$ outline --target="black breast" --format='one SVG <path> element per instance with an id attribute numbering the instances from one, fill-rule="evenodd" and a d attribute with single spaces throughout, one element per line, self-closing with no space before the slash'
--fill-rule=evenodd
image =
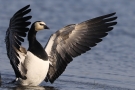
<path id="1" fill-rule="evenodd" d="M 32 44 L 34 45 L 32 45 L 28 48 L 28 52 L 29 51 L 35 55 L 35 56 L 39 57 L 39 58 L 44 60 L 48 60 L 48 55 L 47 54 L 41 45 L 38 41 L 36 41 Z"/>

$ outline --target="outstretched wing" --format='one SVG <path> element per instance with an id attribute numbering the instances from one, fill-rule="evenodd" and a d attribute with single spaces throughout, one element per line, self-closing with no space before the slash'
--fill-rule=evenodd
<path id="1" fill-rule="evenodd" d="M 114 13 L 113 13 L 106 15 L 102 16 L 92 19 L 88 20 L 78 24 L 72 24 L 65 27 L 53 34 L 50 38 L 46 46 L 45 50 L 47 53 L 49 57 L 51 64 L 49 68 L 48 75 L 45 81 L 49 81 L 48 80 L 52 83 L 62 74 L 66 67 L 68 63 L 70 63 L 72 60 L 72 58 L 82 54 L 91 49 L 91 47 L 98 45 L 95 43 L 98 43 L 102 41 L 101 37 L 102 38 L 104 37 L 108 34 L 107 32 L 112 30 L 113 29 L 112 25 L 113 26 L 117 24 L 117 22 L 113 21 L 117 19 L 117 17 L 111 17 L 116 14 Z"/>
<path id="2" fill-rule="evenodd" d="M 10 20 L 10 23 L 8 28 L 6 32 L 5 43 L 6 43 L 7 55 L 10 60 L 10 62 L 15 72 L 17 78 L 18 77 L 24 78 L 26 77 L 22 76 L 20 72 L 19 73 L 18 65 L 20 62 L 18 58 L 19 58 L 19 56 L 18 52 L 22 52 L 20 51 L 21 47 L 21 42 L 24 42 L 23 36 L 24 37 L 26 36 L 26 32 L 30 29 L 26 27 L 32 23 L 27 20 L 31 19 L 31 16 L 24 16 L 27 14 L 32 10 L 28 8 L 31 6 L 29 5 L 28 5 L 24 7 L 23 8 L 16 12 Z"/>

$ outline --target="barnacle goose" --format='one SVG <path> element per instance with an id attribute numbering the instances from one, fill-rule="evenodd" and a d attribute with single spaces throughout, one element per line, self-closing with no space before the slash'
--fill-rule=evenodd
<path id="1" fill-rule="evenodd" d="M 33 17 L 29 15 L 26 15 L 32 10 L 28 8 L 31 6 L 27 5 L 15 13 L 11 19 L 10 20 L 9 26 L 6 32 L 5 43 L 6 43 L 7 55 L 14 70 L 16 76 L 16 80 L 18 84 L 25 86 L 25 85 L 32 86 L 36 86 L 40 84 L 41 82 L 45 80 L 46 82 L 50 81 L 52 83 L 65 71 L 66 67 L 73 59 L 73 58 L 82 54 L 91 49 L 91 47 L 98 45 L 96 44 L 102 41 L 101 37 L 102 38 L 104 37 L 109 33 L 106 33 L 110 31 L 114 28 L 112 26 L 116 25 L 118 23 L 115 21 L 117 18 L 114 13 L 109 14 L 94 18 L 77 24 L 71 24 L 66 26 L 52 34 L 45 47 L 41 46 L 41 44 L 37 41 L 36 37 L 36 33 L 41 30 L 46 29 L 48 29 L 47 25 L 42 21 L 37 21 L 33 23 L 30 29 L 28 27 L 31 23 L 29 20 Z M 28 37 L 29 46 L 27 50 L 23 47 L 21 45 L 22 42 L 24 42 L 24 36 L 25 38 L 28 31 L 28 34 L 27 39 Z"/>

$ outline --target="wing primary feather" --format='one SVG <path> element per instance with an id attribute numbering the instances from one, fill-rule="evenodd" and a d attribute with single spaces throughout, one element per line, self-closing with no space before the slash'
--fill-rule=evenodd
<path id="1" fill-rule="evenodd" d="M 24 39 L 22 37 L 18 36 L 17 35 L 18 40 L 22 42 L 24 42 Z"/>
<path id="2" fill-rule="evenodd" d="M 13 16 L 15 16 L 20 13 L 21 13 L 26 10 L 31 6 L 29 5 L 26 6 L 16 12 Z"/>
<path id="3" fill-rule="evenodd" d="M 30 12 L 32 10 L 30 9 L 29 9 L 25 11 L 17 14 L 16 15 L 12 15 L 14 16 L 9 20 L 13 22 L 19 21 L 17 20 L 24 17 L 22 16 L 24 16 Z M 24 21 L 24 20 L 23 19 L 23 21 Z"/>
<path id="4" fill-rule="evenodd" d="M 109 14 L 97 17 L 97 19 L 101 19 L 108 18 L 116 14 L 116 12 Z M 94 17 L 94 19 L 95 19 L 95 18 Z"/>
<path id="5" fill-rule="evenodd" d="M 19 25 L 23 23 L 27 23 L 25 22 L 33 17 L 31 16 L 27 16 L 22 18 L 21 17 L 14 21 L 14 24 L 11 25 Z M 30 25 L 30 22 L 26 22 L 29 23 Z M 27 25 L 26 24 L 26 26 L 27 26 Z"/>
<path id="6" fill-rule="evenodd" d="M 108 18 L 103 20 L 103 22 L 107 22 L 112 21 L 117 19 L 117 17 L 111 17 L 113 18 Z"/>
<path id="7" fill-rule="evenodd" d="M 21 71 L 19 71 L 18 64 L 21 64 L 21 61 L 19 61 L 18 57 L 20 57 L 18 53 L 19 51 L 20 53 L 20 47 L 22 42 L 24 42 L 23 36 L 24 37 L 26 36 L 26 32 L 30 30 L 28 29 L 30 28 L 26 27 L 32 23 L 28 21 L 33 17 L 29 15 L 26 14 L 30 13 L 31 9 L 29 9 L 30 5 L 28 5 L 19 10 L 14 14 L 10 20 L 9 26 L 6 32 L 5 43 L 6 43 L 7 55 L 10 60 L 10 62 L 14 70 L 16 77 L 19 78 L 19 77 L 23 79 L 26 79 L 27 77 L 21 74 Z"/>

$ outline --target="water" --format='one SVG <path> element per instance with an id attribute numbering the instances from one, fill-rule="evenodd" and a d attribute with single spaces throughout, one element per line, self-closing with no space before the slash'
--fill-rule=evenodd
<path id="1" fill-rule="evenodd" d="M 107 0 L 98 1 L 100 0 L 67 0 L 69 1 L 61 0 L 43 0 L 27 1 L 19 0 L 21 1 L 14 0 L 10 1 L 4 0 L 6 1 L 0 1 L 0 55 L 1 53 L 0 62 L 1 60 L 0 66 L 0 70 L 1 74 L 2 82 L 0 90 L 11 90 L 32 89 L 55 90 L 130 90 L 135 89 L 135 54 L 134 50 L 135 44 L 134 40 L 135 36 L 135 13 L 134 6 L 135 0 L 111 0 L 113 1 Z M 102 15 L 111 13 L 116 12 L 118 17 L 117 21 L 118 23 L 115 27 L 113 31 L 110 32 L 108 36 L 104 38 L 105 39 L 90 51 L 74 59 L 74 61 L 69 64 L 65 72 L 52 84 L 43 82 L 39 87 L 20 87 L 13 84 L 6 84 L 14 79 L 14 75 L 13 70 L 10 64 L 6 54 L 6 50 L 4 42 L 5 34 L 7 28 L 11 17 L 17 10 L 30 3 L 33 12 L 29 13 L 34 17 L 30 20 L 33 22 L 37 20 L 41 20 L 46 22 L 46 23 L 51 29 L 47 31 L 42 31 L 38 33 L 37 37 L 43 46 L 45 45 L 50 35 L 57 30 L 69 24 L 82 22 L 82 21 Z M 27 41 L 23 44 L 27 49 Z"/>

